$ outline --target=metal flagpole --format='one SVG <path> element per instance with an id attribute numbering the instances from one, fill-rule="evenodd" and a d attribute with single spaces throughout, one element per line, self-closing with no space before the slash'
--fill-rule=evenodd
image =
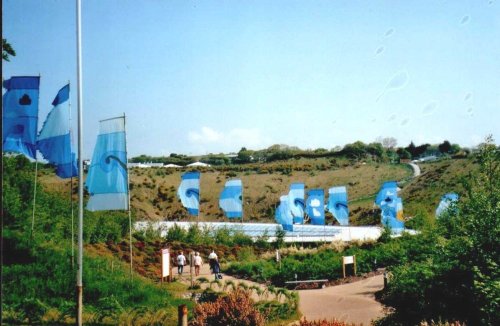
<path id="1" fill-rule="evenodd" d="M 71 172 L 70 182 L 70 191 L 71 213 L 71 266 L 73 270 L 74 268 L 74 250 L 75 252 L 74 245 L 74 205 L 72 193 L 73 181 L 73 172 Z M 71 109 L 71 101 L 72 100 L 68 99 L 69 113 L 69 122 L 70 140 L 70 144 L 72 144 L 73 137 L 72 133 L 71 120 L 72 122 Z M 68 79 L 68 85 L 70 85 L 70 81 Z M 72 171 L 72 165 L 71 167 L 71 171 Z"/>
<path id="2" fill-rule="evenodd" d="M 77 0 L 76 4 L 77 28 L 77 94 L 78 116 L 78 164 L 79 186 L 79 197 L 78 220 L 78 260 L 77 283 L 76 287 L 77 293 L 77 325 L 82 326 L 83 301 L 83 284 L 82 280 L 83 258 L 83 180 L 82 137 L 83 117 L 82 110 L 83 112 L 82 101 L 82 61 L 81 38 L 81 0 Z"/>
<path id="3" fill-rule="evenodd" d="M 242 204 L 242 211 L 241 224 L 243 224 L 244 212 L 243 208 L 244 200 L 243 191 L 244 189 L 242 180 L 240 179 L 242 184 L 242 188 L 241 186 L 242 192 L 241 196 L 242 200 L 241 202 Z"/>
<path id="4" fill-rule="evenodd" d="M 37 180 L 38 164 L 38 159 L 37 150 L 35 147 L 35 175 L 33 203 L 32 215 L 32 219 L 31 236 L 33 236 L 34 232 L 35 217 L 36 201 Z M 38 100 L 39 98 L 39 91 L 38 93 Z M 36 130 L 37 135 L 38 134 L 38 130 Z M 39 79 L 41 77 L 39 73 Z M 39 112 L 39 107 L 38 109 Z M 39 106 L 39 102 L 38 105 Z"/>
<path id="5" fill-rule="evenodd" d="M 133 271 L 133 262 L 132 241 L 132 227 L 131 216 L 130 195 L 130 185 L 129 187 L 130 182 L 129 178 L 128 159 L 126 133 L 126 121 L 125 112 L 123 115 L 124 122 L 125 138 L 125 152 L 127 159 L 127 163 L 126 161 L 127 167 L 126 169 L 127 173 L 127 184 L 128 202 L 128 206 L 129 228 L 129 238 L 130 246 L 129 244 L 130 256 L 130 276 L 132 279 Z"/>
<path id="6" fill-rule="evenodd" d="M 36 200 L 37 182 L 38 161 L 37 158 L 37 150 L 35 150 L 35 166 L 34 193 L 33 200 L 32 219 L 31 234 L 33 237 L 34 231 L 35 218 Z"/>

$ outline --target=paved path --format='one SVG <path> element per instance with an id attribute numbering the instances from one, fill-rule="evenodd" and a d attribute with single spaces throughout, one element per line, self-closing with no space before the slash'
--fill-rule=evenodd
<path id="1" fill-rule="evenodd" d="M 298 290 L 300 298 L 299 308 L 303 315 L 307 320 L 332 319 L 336 319 L 340 321 L 349 322 L 366 325 L 370 325 L 372 320 L 383 316 L 383 306 L 375 300 L 374 293 L 383 288 L 383 275 L 376 276 L 367 278 L 357 282 L 315 290 Z"/>
<path id="2" fill-rule="evenodd" d="M 413 176 L 414 177 L 418 177 L 421 173 L 420 167 L 417 164 L 413 163 L 408 163 L 412 168 L 414 173 Z"/>
<path id="3" fill-rule="evenodd" d="M 252 297 L 255 301 L 276 299 L 275 295 L 264 291 L 267 289 L 265 285 L 255 282 L 247 280 L 240 279 L 221 273 L 223 277 L 220 281 L 220 285 L 214 284 L 210 285 L 209 283 L 201 283 L 200 285 L 202 289 L 209 288 L 211 285 L 214 290 L 219 291 L 223 291 L 225 285 L 227 281 L 232 281 L 236 287 L 239 283 L 243 283 L 249 288 L 253 286 L 257 286 L 264 292 L 262 296 L 258 295 L 255 290 L 252 290 Z M 179 278 L 177 271 L 177 267 L 174 267 L 172 270 L 174 277 L 178 279 L 183 283 L 187 285 L 191 285 L 191 278 L 189 265 L 184 267 L 183 275 Z M 193 279 L 195 282 L 198 278 L 203 277 L 207 279 L 211 282 L 215 280 L 215 278 L 210 269 L 208 263 L 205 263 L 200 270 L 200 275 L 197 277 L 194 276 L 194 267 L 193 270 Z M 284 298 L 279 299 L 283 302 Z M 230 288 L 226 289 L 229 290 Z"/>

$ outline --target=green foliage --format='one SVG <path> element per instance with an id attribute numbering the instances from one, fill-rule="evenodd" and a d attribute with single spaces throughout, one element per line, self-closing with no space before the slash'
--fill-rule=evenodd
<path id="1" fill-rule="evenodd" d="M 15 51 L 11 45 L 6 39 L 2 39 L 2 59 L 6 61 L 10 61 L 9 55 L 10 56 L 16 56 L 16 52 Z"/>
<path id="2" fill-rule="evenodd" d="M 274 245 L 276 249 L 279 249 L 283 247 L 285 243 L 284 239 L 286 235 L 285 229 L 284 231 L 283 229 L 277 227 L 275 233 L 275 238 Z"/>
<path id="3" fill-rule="evenodd" d="M 180 226 L 176 224 L 174 224 L 174 226 L 168 229 L 166 237 L 166 240 L 170 242 L 177 241 L 181 242 L 185 242 L 187 237 L 187 233 L 185 229 Z"/>
<path id="4" fill-rule="evenodd" d="M 480 148 L 476 158 L 480 164 L 479 174 L 469 176 L 465 185 L 466 192 L 461 198 L 456 208 L 438 219 L 436 226 L 428 225 L 423 228 L 422 235 L 415 238 L 414 243 L 422 242 L 418 245 L 420 249 L 415 261 L 410 260 L 393 267 L 391 280 L 381 296 L 384 303 L 396 308 L 395 313 L 380 322 L 381 325 L 399 323 L 406 324 L 415 323 L 423 319 L 427 320 L 434 319 L 460 320 L 472 325 L 492 325 L 500 323 L 500 275 L 498 263 L 500 259 L 500 175 L 499 166 L 500 158 L 499 149 L 493 143 L 490 137 Z"/>
<path id="5" fill-rule="evenodd" d="M 71 208 L 69 200 L 61 197 L 55 193 L 46 192 L 41 184 L 37 184 L 37 196 L 34 233 L 31 235 L 34 165 L 22 156 L 8 157 L 3 156 L 4 176 L 3 180 L 4 202 L 2 214 L 4 218 L 3 242 L 5 255 L 3 261 L 2 296 L 3 304 L 8 316 L 4 321 L 10 323 L 48 323 L 57 324 L 74 322 L 75 310 L 75 287 L 76 271 L 71 262 Z M 132 318 L 136 324 L 150 324 L 140 318 L 166 320 L 175 315 L 175 306 L 185 300 L 175 299 L 170 293 L 139 277 L 130 278 L 127 268 L 116 262 L 113 268 L 109 259 L 92 257 L 87 254 L 84 258 L 83 273 L 85 310 L 88 314 L 84 317 L 87 323 L 103 324 L 107 318 L 115 321 L 121 318 Z M 85 212 L 84 221 L 84 239 L 87 243 L 118 242 L 128 233 L 128 215 L 122 212 L 103 212 L 97 213 Z M 40 165 L 38 173 L 44 174 L 44 166 Z"/>

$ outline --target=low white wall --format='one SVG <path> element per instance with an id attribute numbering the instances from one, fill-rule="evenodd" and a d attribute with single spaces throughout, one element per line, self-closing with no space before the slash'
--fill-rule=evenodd
<path id="1" fill-rule="evenodd" d="M 376 240 L 381 234 L 382 228 L 375 226 L 324 226 L 302 225 L 294 225 L 294 232 L 286 231 L 284 242 L 329 242 L 337 240 L 347 241 L 358 240 Z M 247 234 L 255 240 L 260 235 L 254 235 L 255 232 L 244 232 L 248 229 L 268 229 L 269 241 L 275 241 L 275 234 L 276 228 L 283 229 L 280 224 L 267 223 L 209 222 L 148 222 L 144 221 L 134 223 L 134 229 L 138 231 L 145 230 L 148 228 L 155 230 L 161 230 L 161 236 L 166 236 L 167 230 L 175 225 L 187 230 L 191 225 L 196 224 L 201 228 L 207 228 L 214 229 L 227 227 L 231 229 L 240 230 Z"/>

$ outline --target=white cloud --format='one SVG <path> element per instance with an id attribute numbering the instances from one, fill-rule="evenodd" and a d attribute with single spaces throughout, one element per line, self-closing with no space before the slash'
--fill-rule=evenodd
<path id="1" fill-rule="evenodd" d="M 201 131 L 197 132 L 191 131 L 188 135 L 190 141 L 194 143 L 208 143 L 217 142 L 224 137 L 223 134 L 216 131 L 208 127 L 203 127 L 202 126 Z"/>
<path id="2" fill-rule="evenodd" d="M 311 200 L 310 205 L 312 207 L 319 207 L 321 203 L 320 204 L 320 200 L 316 199 L 312 199 L 314 200 Z"/>
<path id="3" fill-rule="evenodd" d="M 261 149 L 270 144 L 270 141 L 263 136 L 259 129 L 255 128 L 246 129 L 244 128 L 238 128 L 232 129 L 226 132 L 218 131 L 204 125 L 199 131 L 190 131 L 188 134 L 189 141 L 193 144 L 200 145 L 204 145 L 205 150 L 217 152 L 224 151 L 237 151 L 242 147 L 246 147 L 250 149 Z"/>

